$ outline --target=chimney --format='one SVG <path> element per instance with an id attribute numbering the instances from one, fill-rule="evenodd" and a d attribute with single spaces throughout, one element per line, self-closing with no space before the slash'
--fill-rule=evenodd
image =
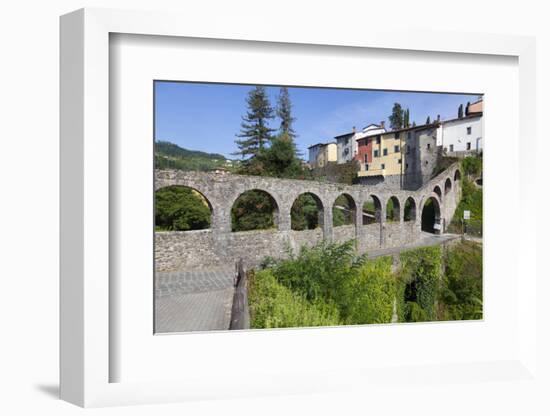
<path id="1" fill-rule="evenodd" d="M 352 128 L 352 132 L 355 133 L 356 132 L 356 128 L 354 125 Z"/>
<path id="2" fill-rule="evenodd" d="M 380 122 L 380 126 L 383 130 L 385 127 L 385 121 L 383 120 L 381 121 Z"/>
<path id="3" fill-rule="evenodd" d="M 438 113 L 437 118 L 438 123 L 440 120 L 440 116 Z"/>

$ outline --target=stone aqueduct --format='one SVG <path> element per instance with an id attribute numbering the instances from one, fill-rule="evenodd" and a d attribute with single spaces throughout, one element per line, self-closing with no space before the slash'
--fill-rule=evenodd
<path id="1" fill-rule="evenodd" d="M 288 247 L 295 250 L 304 245 L 313 245 L 324 239 L 341 242 L 356 238 L 359 252 L 376 249 L 403 246 L 414 242 L 421 237 L 421 214 L 426 202 L 432 197 L 436 208 L 436 221 L 443 231 L 452 217 L 461 195 L 459 164 L 454 164 L 416 191 L 394 190 L 378 187 L 324 183 L 315 181 L 280 179 L 267 177 L 236 175 L 227 173 L 163 170 L 155 170 L 155 190 L 169 186 L 185 186 L 200 192 L 207 200 L 211 209 L 211 228 L 203 230 L 162 232 L 155 232 L 155 265 L 157 271 L 191 270 L 233 264 L 241 257 L 247 266 L 256 265 L 267 256 L 283 255 Z M 241 194 L 250 190 L 260 190 L 268 193 L 276 203 L 275 219 L 276 229 L 238 232 L 231 231 L 231 210 L 234 203 Z M 319 227 L 312 230 L 296 231 L 291 229 L 291 207 L 298 196 L 305 193 L 313 194 L 319 209 Z M 354 224 L 333 227 L 332 208 L 337 198 L 343 194 L 354 209 Z M 369 200 L 375 200 L 376 217 L 374 222 L 364 226 L 362 205 Z M 399 208 L 395 221 L 386 221 L 386 206 L 390 197 Z M 406 203 L 412 205 L 410 220 L 405 222 L 404 209 Z"/>

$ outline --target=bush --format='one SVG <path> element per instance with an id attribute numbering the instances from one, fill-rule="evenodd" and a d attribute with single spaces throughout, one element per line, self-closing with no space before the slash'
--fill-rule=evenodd
<path id="1" fill-rule="evenodd" d="M 439 319 L 444 320 L 458 320 L 481 319 L 483 314 L 482 301 L 483 296 L 482 289 L 482 248 L 477 244 L 466 241 L 450 248 L 445 255 L 445 261 L 446 267 L 440 295 L 440 302 Z"/>
<path id="2" fill-rule="evenodd" d="M 438 295 L 441 272 L 441 250 L 439 246 L 432 246 L 406 251 L 400 255 L 401 263 L 401 269 L 399 275 L 400 282 L 398 305 L 398 311 L 400 316 L 400 320 L 408 322 L 414 322 L 435 319 L 435 305 Z M 419 307 L 423 312 L 418 311 Z"/>
<path id="3" fill-rule="evenodd" d="M 302 296 L 296 293 L 279 283 L 271 271 L 266 269 L 250 274 L 249 289 L 249 300 L 252 328 L 278 328 L 324 326 L 341 325 L 336 307 L 322 302 L 309 302 Z"/>
<path id="4" fill-rule="evenodd" d="M 170 186 L 158 190 L 155 194 L 155 225 L 157 230 L 175 230 L 179 231 L 196 230 L 209 228 L 210 224 L 210 210 L 205 199 L 197 192 L 190 188 L 179 186 Z"/>
<path id="5" fill-rule="evenodd" d="M 390 323 L 392 319 L 396 287 L 395 279 L 391 270 L 391 258 L 379 258 L 368 262 L 360 267 L 355 275 L 348 284 L 347 292 L 351 300 L 347 307 L 346 316 L 346 324 Z"/>
<path id="6" fill-rule="evenodd" d="M 347 301 L 346 283 L 352 279 L 358 267 L 366 261 L 366 256 L 356 256 L 355 241 L 351 240 L 342 244 L 323 242 L 311 248 L 303 246 L 297 256 L 289 252 L 290 259 L 277 262 L 273 265 L 273 274 L 280 283 L 305 297 L 308 301 L 319 300 L 344 305 Z"/>

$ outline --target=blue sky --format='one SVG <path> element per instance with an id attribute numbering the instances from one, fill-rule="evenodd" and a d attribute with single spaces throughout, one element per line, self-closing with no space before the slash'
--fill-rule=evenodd
<path id="1" fill-rule="evenodd" d="M 296 120 L 294 127 L 298 135 L 296 142 L 299 149 L 307 159 L 307 147 L 315 143 L 332 141 L 335 136 L 351 131 L 354 125 L 358 130 L 371 123 L 378 123 L 383 120 L 389 125 L 388 119 L 394 102 L 398 102 L 405 108 L 410 108 L 411 120 L 421 125 L 425 122 L 428 114 L 433 120 L 439 113 L 443 119 L 456 118 L 458 105 L 476 101 L 479 95 L 358 90 L 288 87 Z M 241 117 L 246 111 L 246 96 L 252 85 L 240 85 L 173 82 L 155 82 L 155 139 L 173 142 L 184 148 L 222 154 L 229 158 L 236 158 L 230 154 L 236 150 L 235 139 L 240 130 Z M 279 87 L 266 87 L 272 104 L 276 105 Z M 278 128 L 280 121 L 274 118 L 271 123 L 272 128 Z"/>

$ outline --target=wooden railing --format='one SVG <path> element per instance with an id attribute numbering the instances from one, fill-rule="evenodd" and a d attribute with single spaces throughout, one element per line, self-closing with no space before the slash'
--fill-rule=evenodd
<path id="1" fill-rule="evenodd" d="M 231 314 L 230 330 L 250 329 L 250 320 L 248 303 L 247 292 L 247 276 L 244 268 L 242 258 L 236 263 L 236 270 L 235 289 L 233 298 L 233 302 Z"/>

